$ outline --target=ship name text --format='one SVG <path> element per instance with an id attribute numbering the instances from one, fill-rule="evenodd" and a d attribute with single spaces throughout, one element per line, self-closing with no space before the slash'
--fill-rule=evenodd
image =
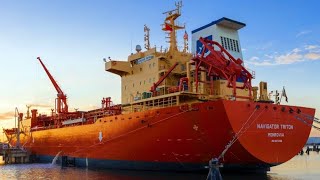
<path id="1" fill-rule="evenodd" d="M 154 56 L 152 55 L 148 55 L 148 56 L 141 58 L 136 61 L 136 64 L 141 64 L 142 63 L 150 60 L 153 59 Z"/>
<path id="2" fill-rule="evenodd" d="M 277 129 L 288 130 L 292 130 L 294 129 L 294 125 L 288 124 L 257 124 L 257 129 Z"/>

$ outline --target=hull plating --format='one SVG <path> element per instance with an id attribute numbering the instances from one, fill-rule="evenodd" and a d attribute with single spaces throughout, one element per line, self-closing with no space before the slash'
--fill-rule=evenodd
<path id="1" fill-rule="evenodd" d="M 316 110 L 302 107 L 292 107 L 250 102 L 220 100 L 211 102 L 196 103 L 189 107 L 171 107 L 103 118 L 90 125 L 71 126 L 63 128 L 34 131 L 21 136 L 21 145 L 38 155 L 54 156 L 62 150 L 62 155 L 74 157 L 81 159 L 90 159 L 114 162 L 126 162 L 158 164 L 158 165 L 169 164 L 177 165 L 181 168 L 186 168 L 190 165 L 197 167 L 204 167 L 211 158 L 219 156 L 229 142 L 241 128 L 246 130 L 226 153 L 222 161 L 227 166 L 237 165 L 270 167 L 287 161 L 299 152 L 304 145 L 309 135 L 311 127 L 296 119 L 298 108 L 302 113 L 313 116 Z M 126 163 L 118 163 L 118 168 L 124 167 Z M 153 165 L 145 169 L 160 169 Z M 310 125 L 313 121 L 305 121 Z M 290 113 L 289 108 L 295 111 Z M 172 168 L 177 166 L 167 166 Z"/>

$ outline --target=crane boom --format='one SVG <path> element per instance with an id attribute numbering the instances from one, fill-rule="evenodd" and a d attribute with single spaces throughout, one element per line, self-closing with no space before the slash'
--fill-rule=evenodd
<path id="1" fill-rule="evenodd" d="M 47 75 L 55 88 L 57 92 L 57 104 L 56 106 L 58 113 L 66 113 L 68 112 L 67 97 L 63 92 L 60 87 L 55 80 L 51 74 L 42 61 L 40 57 L 37 57 L 37 58 L 41 64 Z"/>
<path id="2" fill-rule="evenodd" d="M 201 67 L 205 68 L 208 76 L 215 76 L 224 79 L 228 80 L 227 87 L 233 88 L 233 96 L 236 97 L 236 89 L 248 89 L 250 100 L 252 96 L 251 92 L 252 88 L 251 81 L 253 77 L 251 73 L 243 66 L 243 62 L 240 58 L 236 59 L 225 49 L 217 42 L 204 38 L 200 37 L 199 41 L 202 43 L 203 47 L 201 51 L 192 59 L 196 65 L 195 70 L 196 92 L 198 91 L 198 82 L 199 84 L 198 76 L 198 72 L 201 71 Z M 243 85 L 237 85 L 237 79 L 241 80 Z"/>
<path id="3" fill-rule="evenodd" d="M 56 82 L 51 74 L 43 63 L 40 57 L 37 57 L 37 58 L 41 64 L 49 78 L 55 88 L 57 92 L 58 93 L 64 94 L 63 93 L 63 92 L 59 86 Z"/>
<path id="4" fill-rule="evenodd" d="M 170 74 L 175 68 L 179 63 L 177 62 L 171 67 L 170 68 L 157 82 L 153 84 L 153 85 L 150 90 L 150 91 L 154 93 L 156 92 L 156 88 L 166 79 L 169 74 L 170 76 Z"/>

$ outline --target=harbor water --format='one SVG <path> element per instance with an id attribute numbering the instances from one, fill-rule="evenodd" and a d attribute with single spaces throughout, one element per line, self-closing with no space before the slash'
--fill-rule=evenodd
<path id="1" fill-rule="evenodd" d="M 111 170 L 97 170 L 78 168 L 72 168 L 70 167 L 61 169 L 59 165 L 54 165 L 50 164 L 22 164 L 0 165 L 0 179 L 95 179 L 126 180 L 145 180 L 154 179 L 158 180 L 165 179 L 182 179 L 189 180 L 206 179 L 207 173 L 183 173 L 163 172 L 141 171 Z M 296 156 L 289 161 L 281 165 L 271 168 L 271 171 L 266 174 L 250 174 L 244 173 L 230 174 L 222 174 L 224 180 L 240 179 L 253 180 L 267 179 L 272 180 L 303 180 L 307 179 L 312 180 L 316 180 L 320 179 L 320 173 L 319 169 L 320 165 L 320 154 L 315 152 L 310 152 L 310 155 L 305 154 Z"/>

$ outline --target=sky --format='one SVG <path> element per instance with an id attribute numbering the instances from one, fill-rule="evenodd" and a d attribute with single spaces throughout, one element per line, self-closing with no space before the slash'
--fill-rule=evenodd
<path id="1" fill-rule="evenodd" d="M 120 103 L 120 77 L 104 71 L 104 63 L 102 59 L 108 57 L 115 60 L 125 60 L 137 44 L 143 45 L 143 27 L 146 23 L 151 30 L 150 35 L 151 46 L 167 46 L 165 40 L 165 33 L 161 31 L 161 25 L 165 16 L 161 13 L 175 8 L 173 0 L 152 1 L 148 0 L 110 0 L 106 1 L 88 0 L 66 1 L 60 0 L 50 1 L 36 0 L 22 1 L 12 0 L 8 1 L 2 0 L 0 4 L 0 120 L 0 126 L 6 126 L 11 123 L 15 107 L 21 112 L 26 112 L 25 104 L 32 105 L 45 111 L 53 107 L 56 92 L 36 58 L 40 56 L 49 70 L 68 97 L 70 109 L 88 110 L 100 106 L 100 99 L 110 96 L 115 103 Z M 221 1 L 204 0 L 200 1 L 184 0 L 182 10 L 182 15 L 178 22 L 186 24 L 186 30 L 191 41 L 191 31 L 220 18 L 225 17 L 245 23 L 246 27 L 239 31 L 241 45 L 245 64 L 256 72 L 256 78 L 252 85 L 256 85 L 261 81 L 267 81 L 269 90 L 281 90 L 285 85 L 290 105 L 313 107 L 317 109 L 316 115 L 320 118 L 320 98 L 319 94 L 320 86 L 320 26 L 318 10 L 320 6 L 320 1 L 315 0 L 305 1 L 299 0 L 285 1 L 269 0 L 253 1 L 249 0 L 235 1 L 227 0 Z M 183 32 L 179 32 L 178 36 L 181 44 Z M 320 133 L 314 131 L 313 135 L 320 136 Z"/>

